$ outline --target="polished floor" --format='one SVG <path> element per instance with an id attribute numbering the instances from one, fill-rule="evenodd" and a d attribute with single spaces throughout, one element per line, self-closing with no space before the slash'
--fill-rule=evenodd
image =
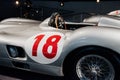
<path id="1" fill-rule="evenodd" d="M 61 77 L 56 77 L 45 75 L 40 74 L 26 71 L 14 69 L 13 68 L 1 67 L 0 68 L 0 80 L 63 80 L 63 78 Z"/>

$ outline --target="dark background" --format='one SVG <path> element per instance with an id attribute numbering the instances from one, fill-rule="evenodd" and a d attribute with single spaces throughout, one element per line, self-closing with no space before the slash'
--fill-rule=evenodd
<path id="1" fill-rule="evenodd" d="M 59 1 L 55 0 L 18 0 L 20 3 L 21 4 L 17 5 L 15 3 L 17 0 L 0 0 L 0 20 L 2 20 L 6 18 L 15 17 L 20 17 L 34 19 L 39 20 L 43 20 L 48 17 L 54 12 L 58 12 L 68 19 L 80 21 L 83 20 L 81 19 L 87 16 L 85 15 L 92 15 L 105 14 L 111 11 L 118 10 L 120 9 L 120 1 L 118 0 L 101 0 L 100 3 L 97 3 L 96 0 L 73 0 L 75 1 L 69 0 L 71 1 L 65 0 L 57 0 Z M 61 2 L 64 2 L 64 6 L 60 6 Z M 71 17 L 73 18 L 70 18 Z"/>

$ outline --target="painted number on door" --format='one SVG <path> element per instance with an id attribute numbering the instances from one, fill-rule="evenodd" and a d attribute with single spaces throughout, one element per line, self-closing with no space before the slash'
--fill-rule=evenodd
<path id="1" fill-rule="evenodd" d="M 29 57 L 36 62 L 43 64 L 49 64 L 55 62 L 60 56 L 62 52 L 64 41 L 64 34 L 57 32 L 43 32 L 45 33 L 41 33 L 30 38 L 26 41 L 25 49 Z"/>
<path id="2" fill-rule="evenodd" d="M 42 52 L 45 57 L 51 59 L 55 57 L 57 53 L 58 47 L 58 42 L 60 41 L 61 37 L 60 35 L 53 35 L 49 37 L 45 40 L 46 42 L 42 47 Z M 32 51 L 32 56 L 37 56 L 38 45 L 39 45 L 41 41 L 44 37 L 46 35 L 39 35 L 35 38 L 36 40 L 33 46 Z"/>

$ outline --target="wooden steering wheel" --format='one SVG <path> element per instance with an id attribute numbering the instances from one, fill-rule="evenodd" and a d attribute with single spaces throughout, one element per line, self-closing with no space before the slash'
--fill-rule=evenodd
<path id="1" fill-rule="evenodd" d="M 57 29 L 67 29 L 66 26 L 64 19 L 59 15 L 61 14 L 57 14 L 55 17 L 55 25 Z"/>

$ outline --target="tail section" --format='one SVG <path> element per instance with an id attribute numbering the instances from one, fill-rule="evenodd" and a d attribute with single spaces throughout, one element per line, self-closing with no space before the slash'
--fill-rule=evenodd
<path id="1" fill-rule="evenodd" d="M 108 15 L 119 16 L 120 16 L 120 10 L 117 10 L 113 11 L 109 13 L 108 14 Z"/>

